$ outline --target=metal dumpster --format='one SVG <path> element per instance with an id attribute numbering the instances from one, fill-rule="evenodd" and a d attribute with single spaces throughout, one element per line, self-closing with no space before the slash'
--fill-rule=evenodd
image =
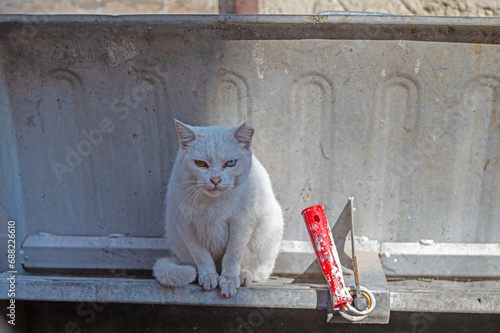
<path id="1" fill-rule="evenodd" d="M 356 197 L 357 236 L 354 240 L 360 250 L 361 281 L 374 290 L 379 303 L 375 312 L 360 323 L 388 323 L 390 311 L 500 313 L 500 18 L 409 17 L 378 15 L 261 16 L 42 16 L 0 15 L 0 248 L 5 258 L 1 260 L 0 299 L 9 300 L 10 276 L 15 275 L 15 299 L 39 301 L 88 301 L 327 309 L 330 303 L 325 285 L 312 283 L 319 272 L 300 213 L 303 208 L 318 203 L 324 205 L 329 219 L 338 220 L 348 197 Z M 285 234 L 275 272 L 278 277 L 265 284 L 242 288 L 236 297 L 224 301 L 215 293 L 202 293 L 196 285 L 176 291 L 163 289 L 147 275 L 155 260 L 164 253 L 162 216 L 164 192 L 178 146 L 173 118 L 192 124 L 234 126 L 247 120 L 256 130 L 253 150 L 268 170 L 285 216 Z"/>

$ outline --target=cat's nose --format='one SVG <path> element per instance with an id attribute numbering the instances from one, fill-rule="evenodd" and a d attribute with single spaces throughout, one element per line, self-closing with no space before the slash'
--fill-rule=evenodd
<path id="1" fill-rule="evenodd" d="M 217 176 L 213 176 L 215 177 L 211 177 L 210 180 L 215 186 L 216 186 L 221 183 L 221 178 Z"/>

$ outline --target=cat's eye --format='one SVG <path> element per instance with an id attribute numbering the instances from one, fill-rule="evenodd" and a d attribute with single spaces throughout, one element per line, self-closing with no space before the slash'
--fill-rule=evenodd
<path id="1" fill-rule="evenodd" d="M 194 161 L 196 165 L 197 166 L 201 168 L 208 168 L 208 164 L 205 162 L 200 160 L 196 160 Z"/>
<path id="2" fill-rule="evenodd" d="M 234 167 L 236 165 L 237 161 L 238 160 L 229 160 L 231 161 L 227 161 L 224 165 L 226 167 Z"/>

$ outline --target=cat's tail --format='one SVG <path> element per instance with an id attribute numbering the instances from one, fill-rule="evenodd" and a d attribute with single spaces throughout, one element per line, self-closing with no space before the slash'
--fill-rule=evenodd
<path id="1" fill-rule="evenodd" d="M 162 284 L 168 287 L 174 287 L 183 286 L 188 284 L 194 281 L 196 277 L 196 271 L 195 267 L 188 265 L 183 265 L 178 263 L 174 258 L 169 258 L 167 257 L 158 259 L 153 268 L 153 276 Z"/>

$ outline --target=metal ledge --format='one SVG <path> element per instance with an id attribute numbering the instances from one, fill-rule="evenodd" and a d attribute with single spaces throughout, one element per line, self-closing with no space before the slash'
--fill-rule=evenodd
<path id="1" fill-rule="evenodd" d="M 432 241 L 422 240 L 421 242 L 415 243 L 396 242 L 394 243 L 380 243 L 380 247 L 379 252 L 384 270 L 388 276 L 423 277 L 436 277 L 466 279 L 470 278 L 475 279 L 487 279 L 500 278 L 500 243 L 435 243 Z"/>
<path id="2" fill-rule="evenodd" d="M 223 297 L 218 290 L 207 292 L 197 285 L 193 284 L 178 288 L 164 288 L 156 280 L 147 279 L 83 277 L 58 277 L 23 275 L 17 275 L 16 280 L 16 300 L 39 301 L 97 302 L 164 304 L 217 306 L 240 307 L 255 307 L 301 309 L 316 309 L 325 310 L 331 308 L 330 296 L 327 286 L 322 284 L 291 283 L 291 279 L 273 277 L 267 283 L 253 284 L 247 287 L 241 287 L 237 295 L 230 298 Z M 388 307 L 388 293 L 376 288 L 374 294 L 380 304 L 374 315 L 362 321 L 364 323 L 388 323 L 389 318 Z M 0 279 L 0 299 L 7 299 L 9 285 L 8 274 L 1 274 Z M 331 322 L 349 322 L 338 316 L 339 320 L 335 320 Z M 384 307 L 384 294 L 386 294 L 387 301 Z"/>
<path id="3" fill-rule="evenodd" d="M 478 313 L 500 313 L 500 290 L 498 281 L 494 280 L 490 284 L 477 286 L 443 281 L 437 284 L 424 286 L 393 283 L 390 289 L 385 276 L 401 277 L 406 276 L 464 277 L 468 276 L 498 278 L 500 253 L 498 244 L 447 244 L 424 241 L 417 243 L 381 243 L 361 237 L 355 238 L 359 264 L 361 284 L 373 291 L 377 300 L 376 310 L 359 323 L 388 323 L 390 311 Z M 304 309 L 330 309 L 330 298 L 310 243 L 298 241 L 284 241 L 276 265 L 275 274 L 287 275 L 295 278 L 277 278 L 265 284 L 256 284 L 242 288 L 236 297 L 225 299 L 218 291 L 204 292 L 196 284 L 176 289 L 163 289 L 154 279 L 99 278 L 30 276 L 18 275 L 17 280 L 17 298 L 25 300 L 74 301 L 180 304 L 219 306 L 266 307 Z M 24 265 L 27 270 L 43 272 L 66 271 L 76 273 L 84 271 L 95 272 L 101 270 L 149 271 L 157 258 L 166 255 L 162 238 L 133 238 L 116 235 L 105 237 L 58 236 L 43 234 L 29 236 L 23 244 Z M 334 311 L 327 321 L 334 323 L 348 322 Z M 347 285 L 353 285 L 353 276 L 348 268 L 344 268 L 344 276 Z M 7 280 L 3 276 L 0 285 L 6 292 Z M 466 264 L 470 267 L 466 270 L 456 270 Z M 344 245 L 349 248 L 350 238 Z M 311 283 L 315 277 L 318 284 Z M 79 261 L 75 258 L 86 258 Z"/>
<path id="4" fill-rule="evenodd" d="M 237 295 L 231 298 L 226 298 L 221 295 L 219 290 L 211 291 L 205 291 L 197 285 L 193 284 L 177 288 L 164 288 L 154 279 L 111 278 L 89 277 L 60 277 L 17 275 L 16 280 L 16 300 L 41 301 L 97 302 L 194 305 L 243 307 L 263 307 L 309 309 L 326 309 L 328 305 L 328 291 L 326 286 L 320 285 L 291 284 L 289 279 L 276 279 L 264 284 L 257 284 L 246 287 L 241 287 Z M 0 299 L 6 299 L 8 287 L 7 274 L 1 274 L 0 279 Z"/>
<path id="5" fill-rule="evenodd" d="M 460 288 L 411 288 L 397 287 L 391 288 L 390 297 L 390 303 L 391 311 L 418 312 L 438 312 L 455 313 L 500 314 L 500 288 L 495 289 L 485 288 L 474 288 L 468 289 Z"/>
<path id="6" fill-rule="evenodd" d="M 115 235 L 108 237 L 60 236 L 44 234 L 40 235 L 29 235 L 23 244 L 23 265 L 27 271 L 48 272 L 71 270 L 78 272 L 92 270 L 150 270 L 156 260 L 168 253 L 162 238 L 148 238 L 126 237 Z M 419 277 L 471 279 L 500 279 L 500 244 L 496 243 L 485 244 L 457 243 L 435 243 L 428 241 L 410 243 L 392 242 L 378 242 L 364 237 L 356 238 L 356 248 L 363 252 L 378 252 L 386 277 Z M 292 241 L 284 240 L 274 270 L 275 274 L 295 277 L 305 274 L 322 276 L 311 245 L 309 241 Z M 344 268 L 344 275 L 351 275 L 349 268 Z M 350 249 L 350 237 L 344 246 Z"/>
<path id="7" fill-rule="evenodd" d="M 158 282 L 152 279 L 108 278 L 86 277 L 58 277 L 19 275 L 16 278 L 16 299 L 31 301 L 98 302 L 164 304 L 221 306 L 240 307 L 266 307 L 296 309 L 330 309 L 330 302 L 326 285 L 290 283 L 292 279 L 273 278 L 267 283 L 241 287 L 237 295 L 228 299 L 221 296 L 218 290 L 207 292 L 193 284 L 184 287 L 172 289 L 163 288 Z M 397 286 L 390 289 L 390 310 L 406 312 L 428 312 L 500 314 L 500 288 L 446 288 L 442 287 L 412 288 Z M 7 299 L 8 281 L 8 274 L 0 274 L 0 299 Z"/>
<path id="8" fill-rule="evenodd" d="M 103 26 L 108 24 L 114 28 L 125 27 L 131 31 L 160 30 L 167 24 L 172 28 L 184 30 L 184 34 L 196 34 L 204 31 L 209 33 L 215 31 L 219 34 L 220 38 L 268 40 L 277 39 L 305 39 L 386 40 L 410 40 L 440 42 L 457 42 L 468 43 L 480 41 L 483 43 L 500 44 L 499 18 L 478 18 L 378 15 L 363 16 L 359 15 L 204 15 L 129 15 L 117 16 L 95 15 L 16 15 L 2 14 L 0 18 L 0 24 L 25 24 L 37 26 L 49 25 L 62 26 L 69 24 L 74 25 L 84 25 L 87 30 L 95 26 Z"/>
<path id="9" fill-rule="evenodd" d="M 331 309 L 331 302 L 328 289 L 323 280 L 318 284 L 308 283 L 307 273 L 297 278 L 275 278 L 264 284 L 254 284 L 248 287 L 242 287 L 235 297 L 228 299 L 221 296 L 219 291 L 205 292 L 198 286 L 194 285 L 173 289 L 162 288 L 155 280 L 132 279 L 30 276 L 17 276 L 17 298 L 25 300 L 72 301 L 185 304 L 197 305 L 315 309 Z M 62 237 L 47 235 L 43 236 L 30 236 L 22 246 L 26 256 L 24 264 L 27 269 L 45 271 L 70 269 L 78 266 L 78 272 L 83 269 L 130 268 L 129 262 L 134 262 L 133 267 L 150 269 L 156 257 L 160 256 L 162 242 L 156 241 L 148 242 L 138 239 L 95 237 L 82 244 L 82 237 Z M 358 323 L 368 323 L 383 324 L 389 322 L 390 311 L 389 288 L 377 252 L 358 252 L 358 259 L 360 279 L 363 286 L 371 290 L 377 300 L 377 306 L 373 313 Z M 327 318 L 331 323 L 350 323 L 336 312 Z M 346 285 L 354 285 L 353 275 L 345 275 Z M 71 261 L 71 256 L 87 258 L 84 262 Z M 4 277 L 0 285 L 7 291 L 8 281 Z M 85 250 L 86 256 L 74 254 Z M 315 257 L 309 266 L 315 267 Z M 89 256 L 96 259 L 96 263 L 89 259 Z"/>
<path id="10" fill-rule="evenodd" d="M 126 237 L 117 234 L 106 237 L 62 236 L 57 236 L 43 233 L 39 235 L 29 235 L 24 242 L 22 247 L 23 253 L 23 266 L 28 271 L 60 271 L 71 270 L 75 272 L 93 270 L 112 270 L 116 269 L 133 270 L 151 270 L 156 260 L 161 257 L 169 255 L 165 247 L 165 240 L 161 238 L 148 238 Z"/>

